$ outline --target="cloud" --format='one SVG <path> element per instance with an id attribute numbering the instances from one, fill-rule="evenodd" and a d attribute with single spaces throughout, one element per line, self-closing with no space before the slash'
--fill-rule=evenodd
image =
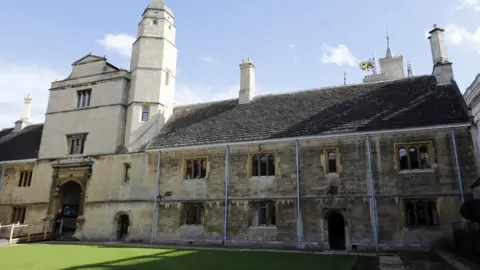
<path id="1" fill-rule="evenodd" d="M 291 48 L 295 48 L 296 47 L 295 44 L 289 44 L 288 47 Z"/>
<path id="2" fill-rule="evenodd" d="M 458 0 L 458 6 L 456 6 L 456 10 L 471 9 L 476 11 L 480 11 L 480 0 Z"/>
<path id="3" fill-rule="evenodd" d="M 191 83 L 189 84 L 177 84 L 175 91 L 175 106 L 184 105 L 198 103 L 216 101 L 237 98 L 239 89 L 240 88 L 238 84 L 232 84 L 231 86 L 215 88 L 211 86 L 207 86 L 199 84 Z"/>
<path id="4" fill-rule="evenodd" d="M 205 56 L 203 55 L 199 57 L 199 60 L 204 62 L 212 64 L 216 62 L 214 60 L 212 57 L 208 56 Z"/>
<path id="5" fill-rule="evenodd" d="M 356 65 L 358 61 L 356 57 L 351 54 L 349 50 L 345 45 L 341 44 L 335 47 L 333 47 L 327 44 L 323 44 L 322 49 L 323 54 L 322 61 L 324 63 L 333 63 L 338 65 L 342 65 L 346 64 L 347 65 L 354 66 Z"/>
<path id="6" fill-rule="evenodd" d="M 448 45 L 461 47 L 477 51 L 480 55 L 480 26 L 473 32 L 471 32 L 465 28 L 461 26 L 453 24 L 445 26 L 445 41 Z"/>
<path id="7" fill-rule="evenodd" d="M 33 66 L 17 66 L 4 63 L 0 63 L 0 93 L 2 97 L 0 104 L 0 129 L 9 127 L 13 127 L 15 121 L 20 118 L 23 110 L 23 98 L 30 94 L 32 101 L 31 115 L 30 120 L 34 123 L 39 123 L 44 121 L 45 114 L 48 101 L 49 91 L 51 81 L 64 79 L 67 76 L 61 76 L 58 72 L 48 68 Z"/>
<path id="8" fill-rule="evenodd" d="M 131 56 L 132 45 L 136 39 L 135 37 L 127 34 L 106 34 L 104 38 L 100 40 L 97 40 L 97 44 L 98 43 L 103 46 L 106 51 L 109 52 L 115 52 L 119 54 L 124 57 L 128 57 L 127 58 Z"/>

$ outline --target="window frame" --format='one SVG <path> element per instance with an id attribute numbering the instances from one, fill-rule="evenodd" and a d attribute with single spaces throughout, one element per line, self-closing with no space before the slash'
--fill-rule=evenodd
<path id="1" fill-rule="evenodd" d="M 85 89 L 79 90 L 76 91 L 77 95 L 76 109 L 87 108 L 91 106 L 91 102 L 92 90 L 90 87 L 89 89 Z M 87 97 L 86 99 L 84 98 Z"/>
<path id="2" fill-rule="evenodd" d="M 150 113 L 151 109 L 150 105 L 143 105 L 141 106 L 140 115 L 140 121 L 143 122 L 148 122 L 150 119 Z M 146 121 L 144 118 L 144 114 L 146 113 Z M 146 108 L 146 112 L 145 111 Z"/>
<path id="3" fill-rule="evenodd" d="M 277 203 L 274 201 L 267 200 L 265 201 L 261 201 L 251 202 L 252 211 L 251 215 L 253 216 L 251 218 L 252 222 L 251 227 L 277 227 L 278 216 L 278 212 Z M 265 209 L 265 218 L 262 218 L 261 211 L 262 213 L 262 209 Z M 257 221 L 254 224 L 253 220 Z M 271 221 L 273 216 L 273 222 Z M 261 220 L 265 219 L 264 222 Z"/>
<path id="4" fill-rule="evenodd" d="M 209 172 L 209 161 L 208 156 L 197 156 L 195 157 L 189 157 L 183 158 L 182 167 L 183 165 L 182 176 L 184 181 L 187 180 L 204 180 L 208 178 Z M 190 160 L 193 164 L 196 161 L 200 161 L 200 174 L 200 178 L 188 178 L 188 172 L 189 168 L 188 167 L 188 163 Z M 204 177 L 201 177 L 202 175 L 202 165 L 201 161 L 205 161 L 205 173 Z M 194 167 L 193 170 L 195 171 Z"/>
<path id="5" fill-rule="evenodd" d="M 84 155 L 87 139 L 88 133 L 80 133 L 76 134 L 68 134 L 66 135 L 67 143 L 67 155 L 71 156 L 76 155 Z M 75 144 L 75 141 L 77 145 L 73 145 Z M 80 141 L 80 145 L 78 144 Z"/>
<path id="6" fill-rule="evenodd" d="M 331 173 L 335 173 L 338 174 L 342 172 L 341 159 L 341 155 L 339 150 L 336 146 L 332 148 L 325 148 L 323 151 L 323 156 L 322 160 L 324 172 L 325 176 Z M 335 171 L 330 171 L 330 165 L 329 154 L 334 152 L 335 156 Z"/>
<path id="7" fill-rule="evenodd" d="M 247 167 L 248 172 L 248 176 L 249 178 L 262 177 L 275 177 L 278 175 L 279 169 L 278 157 L 277 153 L 273 152 L 259 152 L 255 153 L 252 153 L 248 154 Z M 266 156 L 267 160 L 266 175 L 261 175 L 261 170 L 260 157 L 262 156 Z M 258 175 L 254 175 L 253 159 L 257 156 L 259 157 L 257 167 L 258 165 L 257 171 L 258 169 Z M 268 160 L 270 156 L 273 156 L 273 174 L 269 174 L 269 169 L 270 169 Z"/>
<path id="8" fill-rule="evenodd" d="M 402 208 L 403 220 L 404 228 L 433 228 L 440 227 L 440 218 L 438 210 L 438 200 L 435 198 L 410 198 L 402 200 Z M 417 204 L 423 201 L 425 210 L 426 217 L 426 224 L 420 224 L 419 220 L 419 216 Z M 407 207 L 409 203 L 413 205 L 413 210 L 414 220 L 409 222 L 409 215 Z M 431 220 L 432 216 L 431 209 L 434 209 L 435 216 L 432 218 L 437 221 Z M 431 207 L 431 203 L 433 203 L 434 208 Z"/>
<path id="9" fill-rule="evenodd" d="M 183 210 L 182 219 L 183 219 L 181 224 L 185 226 L 204 226 L 205 220 L 204 221 L 205 213 L 205 206 L 203 203 L 197 202 L 189 202 L 187 203 L 183 203 L 183 205 L 182 212 Z M 191 214 L 195 215 L 195 220 L 191 220 Z M 195 209 L 190 209 L 192 207 Z"/>
<path id="10" fill-rule="evenodd" d="M 123 182 L 125 183 L 129 183 L 130 181 L 131 164 L 131 163 L 128 162 L 124 162 L 123 165 Z"/>
<path id="11" fill-rule="evenodd" d="M 17 222 L 21 224 L 25 224 L 26 213 L 27 211 L 27 207 L 25 206 L 17 205 L 19 206 L 14 206 L 11 208 L 10 221 L 11 224 L 17 224 Z"/>
<path id="12" fill-rule="evenodd" d="M 419 141 L 417 142 L 410 142 L 394 143 L 394 167 L 397 172 L 413 172 L 432 171 L 435 165 L 435 150 L 433 146 L 433 141 Z M 410 148 L 415 147 L 417 150 L 417 154 L 418 164 L 419 168 L 412 169 L 410 158 L 411 158 L 408 153 Z M 423 146 L 427 146 L 428 160 L 429 168 L 422 168 L 421 161 L 421 155 L 419 149 Z M 406 149 L 407 153 L 407 163 L 408 169 L 401 169 L 400 151 L 401 147 L 402 148 Z"/>
<path id="13" fill-rule="evenodd" d="M 19 176 L 18 183 L 18 187 L 30 187 L 33 175 L 33 170 L 29 169 L 25 169 L 23 170 L 19 170 Z"/>

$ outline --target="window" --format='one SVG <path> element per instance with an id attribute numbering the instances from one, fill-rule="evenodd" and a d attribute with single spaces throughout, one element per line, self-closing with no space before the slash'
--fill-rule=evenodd
<path id="1" fill-rule="evenodd" d="M 155 18 L 153 21 L 154 26 L 155 24 L 156 26 L 158 22 Z"/>
<path id="2" fill-rule="evenodd" d="M 148 121 L 149 117 L 149 106 L 142 106 L 141 122 L 142 121 Z"/>
<path id="3" fill-rule="evenodd" d="M 79 154 L 83 154 L 84 152 L 85 145 L 86 141 L 86 134 L 75 134 L 71 135 L 67 135 L 68 151 L 69 155 Z"/>
<path id="4" fill-rule="evenodd" d="M 207 159 L 205 158 L 200 158 L 196 159 L 187 159 L 185 162 L 185 168 L 186 166 L 185 175 L 185 179 L 202 179 L 206 178 L 207 168 Z"/>
<path id="5" fill-rule="evenodd" d="M 91 89 L 86 89 L 88 90 L 83 90 L 77 91 L 77 108 L 82 108 L 90 106 L 91 96 Z"/>
<path id="6" fill-rule="evenodd" d="M 327 175 L 329 173 L 336 173 L 338 172 L 337 168 L 338 158 L 338 153 L 337 155 L 338 150 L 336 149 L 326 149 L 324 152 L 326 160 L 325 163 L 326 171 Z"/>
<path id="7" fill-rule="evenodd" d="M 261 203 L 257 203 L 253 204 L 253 210 L 252 225 L 255 226 L 275 226 L 276 224 L 276 214 L 275 203 L 273 202 L 259 202 Z"/>
<path id="8" fill-rule="evenodd" d="M 263 154 L 261 155 L 252 155 L 250 156 L 251 160 L 251 176 L 274 176 L 275 174 L 275 156 L 272 154 Z"/>
<path id="9" fill-rule="evenodd" d="M 165 85 L 169 85 L 170 76 L 170 72 L 167 71 L 166 74 Z"/>
<path id="10" fill-rule="evenodd" d="M 438 225 L 438 216 L 436 206 L 436 200 L 417 199 L 419 200 L 406 200 L 404 203 L 405 219 L 405 223 L 406 227 L 431 226 Z"/>
<path id="11" fill-rule="evenodd" d="M 21 187 L 29 187 L 31 184 L 32 176 L 33 172 L 31 171 L 20 171 L 20 175 L 19 182 L 18 186 Z"/>
<path id="12" fill-rule="evenodd" d="M 130 163 L 124 163 L 124 181 L 125 183 L 129 182 L 130 178 L 130 171 L 131 167 Z"/>
<path id="13" fill-rule="evenodd" d="M 396 148 L 397 159 L 399 170 L 412 170 L 427 169 L 431 168 L 432 148 L 431 143 L 420 143 L 418 144 L 405 144 L 397 145 Z"/>
<path id="14" fill-rule="evenodd" d="M 201 204 L 197 203 L 186 203 L 188 204 L 184 204 L 184 220 L 185 220 L 184 224 L 189 225 L 199 225 L 203 224 L 203 207 Z"/>
<path id="15" fill-rule="evenodd" d="M 23 224 L 25 220 L 26 208 L 27 207 L 21 206 L 17 207 L 13 207 L 12 211 L 11 222 L 12 223 L 19 223 Z"/>

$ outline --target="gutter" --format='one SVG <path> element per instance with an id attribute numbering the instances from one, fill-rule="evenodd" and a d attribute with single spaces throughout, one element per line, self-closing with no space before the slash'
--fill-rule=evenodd
<path id="1" fill-rule="evenodd" d="M 229 155 L 230 149 L 228 145 L 226 146 L 225 163 L 225 193 L 224 220 L 224 245 L 227 246 L 228 234 L 228 230 L 227 232 L 228 226 L 228 196 L 229 176 Z"/>
<path id="2" fill-rule="evenodd" d="M 371 151 L 371 146 L 370 137 L 368 134 L 366 137 L 367 156 L 368 160 L 368 177 L 370 185 L 370 200 L 371 200 L 370 204 L 371 218 L 373 222 L 373 230 L 374 242 L 376 250 L 377 252 L 379 249 L 378 233 L 377 212 L 376 205 L 375 190 L 372 173 Z"/>
<path id="3" fill-rule="evenodd" d="M 3 164 L 10 164 L 27 163 L 33 163 L 37 161 L 37 159 L 35 158 L 31 159 L 24 159 L 20 160 L 0 161 Z"/>
<path id="4" fill-rule="evenodd" d="M 299 142 L 300 141 L 296 140 L 296 191 L 297 213 L 297 248 L 301 248 L 302 247 L 303 235 L 303 224 L 302 222 L 303 220 L 301 212 L 300 199 L 300 165 L 299 146 Z"/>
<path id="5" fill-rule="evenodd" d="M 145 152 L 169 151 L 182 150 L 192 149 L 207 148 L 222 147 L 239 145 L 258 144 L 268 143 L 285 142 L 301 141 L 319 139 L 330 138 L 352 137 L 361 136 L 383 134 L 399 133 L 412 132 L 417 132 L 437 130 L 456 128 L 465 127 L 470 127 L 472 123 L 464 123 L 460 124 L 438 125 L 434 126 L 401 129 L 396 129 L 377 131 L 354 132 L 350 133 L 332 134 L 319 135 L 311 136 L 295 137 L 276 139 L 259 140 L 238 142 L 230 142 L 209 144 L 197 145 L 193 145 L 173 147 L 160 148 L 152 149 L 146 149 Z"/>

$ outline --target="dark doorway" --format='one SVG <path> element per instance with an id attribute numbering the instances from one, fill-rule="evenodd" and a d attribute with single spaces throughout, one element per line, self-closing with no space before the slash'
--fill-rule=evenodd
<path id="1" fill-rule="evenodd" d="M 77 182 L 69 181 L 61 186 L 60 191 L 60 204 L 61 206 L 63 223 L 62 232 L 75 232 L 76 226 L 76 221 L 79 215 L 79 211 L 82 192 L 82 188 Z"/>
<path id="2" fill-rule="evenodd" d="M 344 221 L 343 215 L 337 212 L 333 212 L 329 214 L 327 218 L 328 222 L 328 231 L 329 243 L 330 249 L 335 250 L 345 250 L 345 219 Z"/>
<path id="3" fill-rule="evenodd" d="M 117 220 L 117 240 L 119 241 L 123 241 L 128 234 L 129 220 L 129 219 L 128 215 L 124 214 L 123 214 L 119 216 Z"/>

